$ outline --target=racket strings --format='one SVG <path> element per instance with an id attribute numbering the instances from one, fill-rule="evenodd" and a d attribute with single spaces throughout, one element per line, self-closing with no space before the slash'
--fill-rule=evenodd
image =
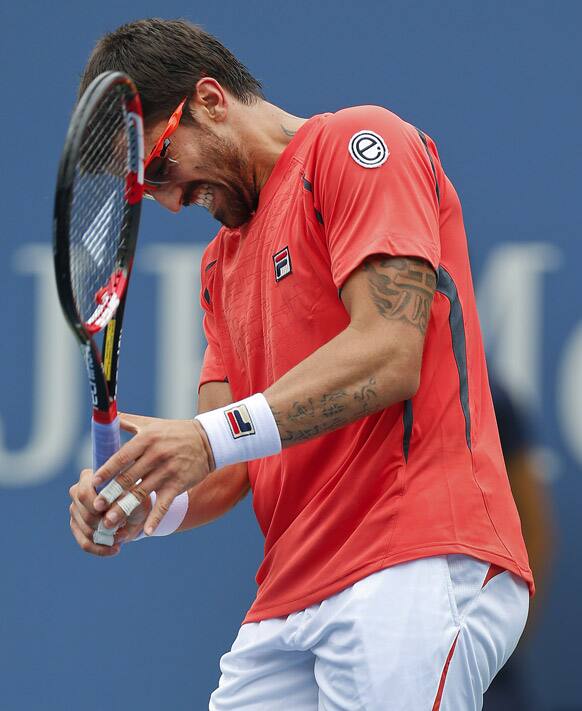
<path id="1" fill-rule="evenodd" d="M 112 283 L 112 277 L 125 266 L 124 260 L 125 252 L 122 235 L 128 219 L 129 209 L 125 198 L 126 190 L 126 177 L 130 169 L 130 157 L 127 136 L 127 114 L 123 91 L 112 91 L 97 107 L 83 135 L 74 178 L 70 233 L 70 261 L 73 292 L 80 317 L 86 324 L 100 307 L 98 295 L 103 295 L 103 289 Z"/>

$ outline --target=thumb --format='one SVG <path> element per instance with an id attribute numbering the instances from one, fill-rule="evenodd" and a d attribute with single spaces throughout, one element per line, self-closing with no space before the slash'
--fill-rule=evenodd
<path id="1" fill-rule="evenodd" d="M 140 429 L 158 419 L 134 414 L 118 412 L 120 426 L 123 430 L 134 434 L 138 434 Z"/>

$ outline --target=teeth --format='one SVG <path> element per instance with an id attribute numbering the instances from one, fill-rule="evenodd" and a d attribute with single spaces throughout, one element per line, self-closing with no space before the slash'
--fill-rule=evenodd
<path id="1" fill-rule="evenodd" d="M 201 206 L 207 209 L 211 209 L 214 199 L 213 187 L 208 184 L 205 184 L 200 187 L 196 199 L 194 200 L 194 204 Z"/>

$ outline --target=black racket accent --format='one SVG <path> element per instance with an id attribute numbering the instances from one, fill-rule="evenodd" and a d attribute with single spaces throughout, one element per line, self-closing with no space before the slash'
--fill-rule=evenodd
<path id="1" fill-rule="evenodd" d="M 58 295 L 67 320 L 81 344 L 89 376 L 94 407 L 102 413 L 108 413 L 116 394 L 118 356 L 124 306 L 137 238 L 143 188 L 143 145 L 141 123 L 141 108 L 137 90 L 130 78 L 120 72 L 105 72 L 92 82 L 80 100 L 72 116 L 59 168 L 54 213 L 54 258 Z M 96 334 L 105 328 L 101 352 L 95 342 Z"/>

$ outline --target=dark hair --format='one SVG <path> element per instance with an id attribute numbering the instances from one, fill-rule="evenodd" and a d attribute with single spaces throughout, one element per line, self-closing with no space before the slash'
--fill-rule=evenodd
<path id="1" fill-rule="evenodd" d="M 94 49 L 83 72 L 79 88 L 79 98 L 95 77 L 105 71 L 113 70 L 125 72 L 134 80 L 140 93 L 145 119 L 150 121 L 168 117 L 185 96 L 192 96 L 199 79 L 206 76 L 214 78 L 237 99 L 247 104 L 264 98 L 260 82 L 255 79 L 241 62 L 213 36 L 188 21 L 151 18 L 128 23 L 101 38 Z"/>

